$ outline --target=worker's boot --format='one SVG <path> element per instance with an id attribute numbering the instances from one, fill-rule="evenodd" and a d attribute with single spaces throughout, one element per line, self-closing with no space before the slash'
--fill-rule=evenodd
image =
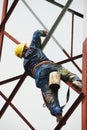
<path id="1" fill-rule="evenodd" d="M 72 84 L 80 88 L 81 90 L 82 86 L 82 82 L 80 81 L 75 81 L 71 82 L 74 83 Z"/>
<path id="2" fill-rule="evenodd" d="M 72 82 L 73 86 L 74 85 L 79 89 L 83 88 L 82 87 L 82 81 L 78 78 L 80 77 L 75 77 Z"/>
<path id="3" fill-rule="evenodd" d="M 49 76 L 49 85 L 51 89 L 55 89 L 55 90 L 60 88 L 60 74 L 56 71 L 54 71 L 50 73 Z"/>

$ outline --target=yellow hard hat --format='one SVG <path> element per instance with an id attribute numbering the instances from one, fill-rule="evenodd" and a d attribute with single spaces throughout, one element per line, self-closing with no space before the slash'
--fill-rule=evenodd
<path id="1" fill-rule="evenodd" d="M 17 45 L 14 51 L 16 56 L 20 58 L 22 58 L 22 56 L 24 48 L 26 45 L 27 44 L 24 43 Z"/>

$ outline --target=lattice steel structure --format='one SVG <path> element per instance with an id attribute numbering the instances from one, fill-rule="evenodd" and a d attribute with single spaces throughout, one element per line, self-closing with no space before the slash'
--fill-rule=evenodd
<path id="1" fill-rule="evenodd" d="M 83 14 L 81 14 L 69 8 L 70 5 L 73 0 L 68 0 L 65 6 L 62 5 L 57 2 L 54 1 L 56 0 L 45 0 L 48 2 L 57 6 L 61 8 L 63 8 L 60 14 L 53 25 L 49 32 L 47 37 L 45 39 L 42 46 L 44 49 L 51 36 L 53 39 L 68 58 L 69 59 L 65 59 L 59 62 L 57 62 L 63 64 L 68 62 L 72 62 L 82 75 L 82 89 L 77 88 L 70 83 L 71 82 L 66 82 L 67 85 L 72 88 L 75 92 L 79 94 L 78 98 L 77 98 L 73 104 L 69 109 L 63 118 L 59 123 L 54 129 L 55 130 L 60 130 L 71 115 L 80 103 L 81 101 L 82 103 L 82 130 L 87 130 L 87 39 L 84 41 L 82 54 L 80 54 L 76 56 L 73 57 L 73 46 L 74 22 L 74 18 L 75 14 L 77 17 L 83 18 Z M 72 17 L 72 21 L 71 36 L 71 55 L 68 54 L 68 53 L 58 42 L 52 35 L 54 31 L 58 25 L 64 15 L 66 11 L 68 11 L 71 13 Z M 18 83 L 17 84 L 8 98 L 0 91 L 0 96 L 6 101 L 2 108 L 0 112 L 0 117 L 2 117 L 9 105 L 13 108 L 13 109 L 23 120 L 31 129 L 31 130 L 35 130 L 35 129 L 23 115 L 11 102 L 16 95 L 19 89 L 23 83 L 27 76 L 24 71 L 24 73 L 15 77 L 10 78 L 2 81 L 0 81 L 0 85 L 2 85 L 13 81 L 19 79 Z M 11 6 L 7 12 L 8 1 L 9 2 L 8 0 L 3 0 L 2 16 L 1 20 L 0 29 L 0 58 L 2 58 L 2 54 L 3 44 L 4 35 L 6 36 L 14 42 L 14 43 L 19 44 L 21 43 L 17 40 L 11 35 L 7 32 L 5 30 L 5 26 L 12 13 L 19 1 L 20 0 L 14 0 Z M 41 21 L 36 15 L 26 2 L 27 1 L 22 0 L 22 1 L 31 12 L 34 16 L 44 28 L 44 29 L 48 30 L 47 29 L 45 26 Z M 79 59 L 77 58 L 82 58 L 82 71 L 79 67 L 75 62 L 74 60 Z"/>

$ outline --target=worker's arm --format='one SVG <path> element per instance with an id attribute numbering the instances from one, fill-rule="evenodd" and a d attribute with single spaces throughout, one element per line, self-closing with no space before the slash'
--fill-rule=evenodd
<path id="1" fill-rule="evenodd" d="M 43 37 L 47 36 L 47 31 L 42 30 L 39 30 L 35 31 L 32 38 L 31 45 L 32 46 L 39 48 L 41 48 L 41 35 Z"/>

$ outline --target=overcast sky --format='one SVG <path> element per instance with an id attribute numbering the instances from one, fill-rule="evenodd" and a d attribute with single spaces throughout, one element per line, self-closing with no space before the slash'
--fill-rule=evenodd
<path id="1" fill-rule="evenodd" d="M 28 76 L 25 80 L 15 97 L 13 98 L 12 102 L 15 106 L 25 117 L 32 125 L 36 130 L 53 130 L 56 126 L 57 125 L 55 117 L 51 116 L 49 111 L 47 108 L 43 108 L 43 100 L 40 89 L 36 88 L 34 80 Z M 19 0 L 19 1 L 8 21 L 7 20 L 5 31 L 7 32 L 19 41 L 19 42 L 24 43 L 30 43 L 32 38 L 33 32 L 38 29 L 44 29 L 44 28 L 33 15 L 30 11 L 25 5 L 22 0 Z M 16 44 L 7 37 L 5 35 L 4 37 L 2 55 L 1 59 L 0 68 L 0 81 L 2 81 L 18 75 L 23 74 L 24 71 L 23 66 L 23 60 L 21 60 L 14 55 L 14 48 Z M 62 9 L 55 6 L 51 4 L 44 0 L 26 0 L 27 3 L 36 15 L 42 22 L 49 31 L 60 13 Z M 53 35 L 58 42 L 67 52 L 70 56 L 71 40 L 71 25 L 72 17 L 71 13 L 67 12 L 63 18 L 54 32 Z M 9 106 L 5 112 L 3 116 L 0 121 L 0 130 L 30 130 L 29 126 L 21 119 L 13 109 Z M 74 21 L 75 19 L 74 28 L 74 41 L 73 56 L 75 56 L 79 54 L 82 54 L 83 34 L 83 19 L 76 16 L 75 15 Z M 54 41 L 52 38 L 48 41 L 48 43 L 44 50 L 43 50 L 47 57 L 56 62 L 58 62 L 62 60 L 67 59 L 67 57 L 60 48 Z M 62 130 L 81 130 L 81 104 L 80 104 L 75 111 L 71 116 L 64 127 L 63 126 Z M 16 85 L 18 81 L 17 79 L 16 81 L 5 84 L 0 87 L 1 92 L 7 97 L 10 95 Z M 61 81 L 61 88 L 59 91 L 59 96 L 60 104 L 63 105 L 66 101 L 66 95 L 68 87 L 66 84 Z M 83 0 L 73 0 L 73 1 L 70 7 L 71 8 L 81 13 L 82 15 L 84 12 L 84 5 Z M 78 96 L 78 94 L 70 88 L 70 99 L 63 111 L 63 115 L 64 115 L 76 99 Z M 63 64 L 64 66 L 65 67 L 74 73 L 78 74 L 80 78 L 83 78 L 81 74 L 74 65 L 70 62 L 70 63 Z M 81 58 L 75 61 L 79 66 L 82 70 L 82 60 Z M 0 109 L 2 108 L 5 102 L 3 98 L 1 96 L 0 98 Z M 0 21 L 1 19 L 2 5 L 4 0 L 0 0 Z M 64 5 L 67 1 L 65 0 L 55 0 L 57 1 Z M 13 0 L 9 0 L 9 1 L 8 10 L 11 4 L 12 4 Z M 43 42 L 44 38 L 42 38 Z"/>

